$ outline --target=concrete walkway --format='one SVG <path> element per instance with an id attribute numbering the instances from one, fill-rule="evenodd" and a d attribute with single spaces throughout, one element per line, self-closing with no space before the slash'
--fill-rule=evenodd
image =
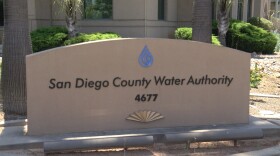
<path id="1" fill-rule="evenodd" d="M 231 155 L 232 156 L 279 156 L 280 154 L 280 145 L 276 146 L 273 147 L 260 150 L 248 152 L 242 153 Z"/>
<path id="2" fill-rule="evenodd" d="M 146 129 L 130 131 L 131 130 L 123 131 L 93 132 L 55 135 L 35 136 L 27 136 L 27 126 L 24 127 L 25 121 L 10 123 L 4 123 L 0 124 L 0 156 L 1 154 L 1 150 L 24 149 L 33 148 L 47 148 L 54 151 L 74 149 L 78 147 L 77 149 L 90 149 L 99 148 L 103 145 L 113 145 L 110 147 L 117 147 L 119 142 L 122 146 L 124 142 L 128 144 L 132 142 L 132 145 L 142 145 L 146 144 L 149 145 L 155 143 L 178 143 L 193 138 L 198 139 L 195 141 L 201 141 L 205 140 L 209 141 L 226 140 L 236 140 L 260 138 L 264 136 L 280 136 L 280 126 L 267 121 L 252 117 L 250 117 L 250 123 L 248 124 L 211 126 L 189 127 L 168 128 Z M 275 152 L 275 147 L 271 150 Z M 260 129 L 262 132 L 260 135 L 259 131 Z"/>

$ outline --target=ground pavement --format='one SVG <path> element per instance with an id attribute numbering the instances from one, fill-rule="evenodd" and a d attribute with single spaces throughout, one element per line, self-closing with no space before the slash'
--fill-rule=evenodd
<path id="1" fill-rule="evenodd" d="M 58 150 L 62 149 L 63 150 L 78 147 L 85 149 L 97 149 L 105 143 L 114 145 L 118 139 L 121 140 L 123 139 L 130 140 L 123 136 L 115 136 L 121 133 L 116 131 L 112 132 L 103 132 L 107 137 L 103 137 L 100 133 L 89 132 L 91 133 L 80 133 L 59 135 L 43 136 L 30 136 L 26 135 L 27 129 L 27 120 L 17 120 L 19 121 L 0 122 L 0 156 L 21 155 L 44 155 L 44 150 Z M 160 141 L 152 140 L 159 134 L 164 134 L 166 139 L 167 137 L 175 142 L 180 142 L 181 137 L 194 137 L 203 140 L 210 140 L 215 138 L 230 138 L 229 141 L 236 136 L 236 140 L 250 137 L 248 136 L 259 138 L 262 136 L 280 136 L 280 124 L 279 120 L 264 120 L 252 117 L 250 117 L 250 123 L 245 125 L 218 126 L 216 127 L 200 127 L 203 129 L 189 129 L 188 127 L 184 127 L 173 129 L 159 129 L 139 131 L 124 131 L 128 137 L 136 137 L 136 141 L 138 136 L 143 137 L 151 141 L 152 145 L 156 142 L 160 143 Z M 280 146 L 278 141 L 278 145 L 267 149 L 245 153 L 242 155 L 254 155 L 263 153 L 265 155 L 275 155 L 280 154 Z M 135 149 L 130 155 L 155 155 L 155 153 L 147 152 L 147 150 Z M 112 152 L 103 155 L 121 155 L 124 153 Z M 172 153 L 165 153 L 167 155 L 172 155 Z M 79 153 L 69 153 L 74 155 Z M 259 133 L 261 129 L 262 133 Z M 155 149 L 151 149 L 152 152 Z"/>

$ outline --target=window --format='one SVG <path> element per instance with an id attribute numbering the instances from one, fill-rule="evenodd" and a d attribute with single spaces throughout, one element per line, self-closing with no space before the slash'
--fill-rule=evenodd
<path id="1" fill-rule="evenodd" d="M 252 16 L 252 0 L 248 0 L 248 4 L 247 13 L 247 19 L 251 18 Z"/>
<path id="2" fill-rule="evenodd" d="M 3 0 L 0 0 L 0 26 L 3 26 L 4 24 L 4 18 L 3 5 Z"/>
<path id="3" fill-rule="evenodd" d="M 239 20 L 243 20 L 243 0 L 238 0 L 238 12 L 237 19 Z"/>
<path id="4" fill-rule="evenodd" d="M 215 2 L 213 0 L 212 3 L 212 20 L 216 20 L 217 13 L 216 8 Z"/>
<path id="5" fill-rule="evenodd" d="M 165 20 L 165 0 L 158 0 L 158 20 Z"/>
<path id="6" fill-rule="evenodd" d="M 84 18 L 87 19 L 111 19 L 112 17 L 112 0 L 84 0 Z"/>

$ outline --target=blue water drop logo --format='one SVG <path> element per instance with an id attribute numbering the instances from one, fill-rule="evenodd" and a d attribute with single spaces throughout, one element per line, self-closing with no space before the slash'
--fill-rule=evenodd
<path id="1" fill-rule="evenodd" d="M 138 59 L 139 64 L 143 67 L 150 67 L 153 63 L 154 60 L 152 55 L 147 46 L 147 44 L 143 49 Z"/>

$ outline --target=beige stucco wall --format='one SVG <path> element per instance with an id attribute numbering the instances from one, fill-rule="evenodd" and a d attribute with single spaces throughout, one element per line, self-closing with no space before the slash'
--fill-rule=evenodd
<path id="1" fill-rule="evenodd" d="M 142 3 L 144 3 L 144 7 L 145 5 L 146 9 L 144 9 L 144 12 L 146 12 L 145 16 L 146 18 L 146 20 L 158 20 L 158 1 L 156 0 L 142 0 Z M 132 5 L 131 7 L 133 7 Z"/>
<path id="2" fill-rule="evenodd" d="M 256 17 L 260 16 L 261 14 L 261 9 L 260 11 L 261 7 L 261 1 L 263 0 L 254 0 L 253 11 L 253 16 Z"/>
<path id="3" fill-rule="evenodd" d="M 271 8 L 270 9 L 275 11 L 276 9 L 276 2 L 272 2 L 274 3 L 271 3 Z"/>
<path id="4" fill-rule="evenodd" d="M 254 7 L 253 16 L 260 17 L 266 17 L 269 12 L 270 12 L 271 0 L 254 0 Z"/>
<path id="5" fill-rule="evenodd" d="M 79 20 L 77 24 L 77 27 L 80 32 L 92 33 L 95 32 L 106 32 L 110 31 L 119 33 L 122 37 L 157 37 L 172 38 L 174 35 L 174 31 L 177 26 L 177 5 L 178 5 L 176 0 L 166 0 L 165 17 L 165 21 L 158 21 L 158 0 L 113 0 L 113 19 L 101 20 L 89 20 L 83 19 L 79 14 Z M 29 9 L 30 29 L 33 30 L 38 27 L 53 25 L 65 25 L 64 17 L 62 13 L 60 12 L 58 7 L 52 4 L 51 0 L 29 0 Z"/>
<path id="6" fill-rule="evenodd" d="M 248 0 L 244 0 L 243 14 L 242 18 L 243 18 L 244 21 L 247 21 L 248 7 Z"/>
<path id="7" fill-rule="evenodd" d="M 166 8 L 167 6 L 166 11 L 166 20 L 169 21 L 177 22 L 178 19 L 177 14 L 177 10 L 178 2 L 175 0 L 166 0 Z"/>
<path id="8" fill-rule="evenodd" d="M 270 12 L 270 8 L 271 0 L 252 0 L 252 11 L 251 13 L 252 17 L 266 17 L 268 12 Z M 237 19 L 238 13 L 238 0 L 234 0 L 232 6 L 231 16 L 233 19 Z M 243 21 L 247 21 L 248 5 L 248 0 L 242 0 L 244 1 L 243 10 L 243 16 L 242 14 Z"/>
<path id="9" fill-rule="evenodd" d="M 143 0 L 113 0 L 113 19 L 116 20 L 143 20 L 145 17 L 145 4 Z M 133 7 L 133 6 L 137 6 L 138 7 Z"/>
<path id="10" fill-rule="evenodd" d="M 269 18 L 267 17 L 270 16 L 271 11 L 270 7 L 271 9 L 271 0 L 264 0 L 260 2 L 262 2 L 262 6 L 261 4 L 262 7 L 261 8 L 262 12 L 261 17 Z"/>
<path id="11" fill-rule="evenodd" d="M 165 20 L 162 21 L 158 20 L 158 0 L 113 0 L 113 18 L 104 20 L 89 20 L 83 19 L 79 14 L 79 20 L 77 24 L 78 30 L 81 32 L 91 33 L 96 32 L 105 32 L 109 31 L 118 33 L 124 37 L 153 37 L 174 38 L 174 30 L 178 27 L 187 26 L 191 27 L 192 21 L 192 12 L 193 0 L 165 0 Z M 30 29 L 33 30 L 39 27 L 53 25 L 65 25 L 64 17 L 58 7 L 53 4 L 52 0 L 28 0 Z M 270 6 L 270 0 L 253 0 L 252 16 L 265 16 L 264 11 L 265 5 L 269 11 Z M 233 1 L 231 16 L 235 19 L 237 18 L 237 8 L 238 0 Z M 247 6 L 248 0 L 244 0 L 243 15 L 243 20 L 247 21 Z"/>
<path id="12" fill-rule="evenodd" d="M 270 6 L 272 12 L 271 13 L 275 14 L 272 16 L 279 17 L 279 9 L 280 11 L 279 6 L 279 0 L 278 0 L 273 0 L 271 4 L 271 8 Z M 277 6 L 277 1 L 278 1 L 278 5 Z"/>
<path id="13" fill-rule="evenodd" d="M 145 37 L 145 33 L 144 20 L 103 20 L 105 21 L 99 20 L 82 20 L 78 22 L 78 30 L 82 32 L 90 33 L 97 32 L 114 32 L 119 33 L 121 36 L 126 37 L 137 37 L 135 36 L 141 37 Z M 59 23 L 63 25 L 65 23 L 63 22 L 54 22 L 57 24 Z"/>
<path id="14" fill-rule="evenodd" d="M 178 22 L 178 27 L 185 26 L 191 26 L 192 20 L 192 14 L 193 0 L 178 0 L 177 5 L 178 10 L 177 8 Z"/>
<path id="15" fill-rule="evenodd" d="M 39 27 L 48 26 L 52 25 L 51 24 L 52 14 L 52 0 L 28 0 L 28 11 L 30 27 L 30 30 L 33 30 Z"/>

